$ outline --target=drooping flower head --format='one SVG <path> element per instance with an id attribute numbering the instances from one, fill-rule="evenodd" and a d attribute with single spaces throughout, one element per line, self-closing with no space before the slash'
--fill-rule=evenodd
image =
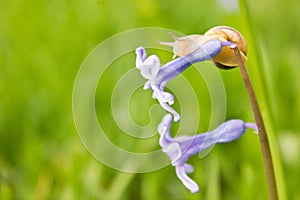
<path id="1" fill-rule="evenodd" d="M 189 157 L 202 151 L 216 144 L 221 143 L 225 143 L 230 142 L 237 139 L 242 136 L 245 132 L 247 127 L 257 131 L 256 125 L 252 123 L 246 123 L 241 120 L 232 120 L 225 122 L 212 131 L 192 136 L 180 136 L 172 138 L 170 134 L 170 128 L 172 124 L 172 116 L 168 113 L 162 120 L 158 127 L 158 131 L 160 135 L 159 143 L 163 150 L 171 160 L 171 164 L 175 167 L 177 176 L 188 189 L 193 193 L 198 192 L 200 187 L 196 184 L 193 180 L 187 176 L 187 173 L 190 173 L 194 171 L 192 165 L 186 163 Z"/>
<path id="2" fill-rule="evenodd" d="M 221 43 L 217 40 L 211 40 L 205 44 L 200 48 L 194 52 L 185 56 L 176 59 L 169 62 L 161 67 L 159 58 L 155 55 L 152 55 L 147 58 L 146 52 L 144 48 L 140 47 L 136 49 L 136 67 L 140 70 L 141 74 L 144 78 L 148 80 L 144 86 L 144 89 L 151 89 L 153 92 L 153 98 L 157 99 L 162 107 L 166 110 L 174 115 L 174 121 L 180 121 L 180 116 L 171 106 L 174 102 L 174 96 L 170 93 L 163 91 L 167 83 L 178 75 L 193 63 L 211 59 L 213 57 L 221 51 Z"/>
<path id="3" fill-rule="evenodd" d="M 174 102 L 174 96 L 169 93 L 164 91 L 166 84 L 171 80 L 177 76 L 188 67 L 194 63 L 212 59 L 218 55 L 222 51 L 223 47 L 231 46 L 236 44 L 231 42 L 218 40 L 211 36 L 204 36 L 199 35 L 202 37 L 192 37 L 192 41 L 188 40 L 190 46 L 188 52 L 188 53 L 161 66 L 159 58 L 155 54 L 148 57 L 144 48 L 140 47 L 136 49 L 136 66 L 140 71 L 141 75 L 148 80 L 144 86 L 144 89 L 149 89 L 153 91 L 153 98 L 158 100 L 161 106 L 167 111 L 173 114 L 175 122 L 180 120 L 180 116 L 171 106 Z M 168 43 L 160 42 L 160 44 L 166 44 L 171 46 L 177 44 L 184 45 L 186 41 L 182 44 L 180 42 L 180 38 L 178 43 Z M 175 53 L 178 53 L 178 49 Z"/>
<path id="4" fill-rule="evenodd" d="M 144 89 L 149 89 L 153 91 L 152 97 L 158 100 L 161 106 L 172 115 L 168 114 L 163 118 L 158 128 L 160 136 L 159 144 L 170 159 L 173 166 L 175 167 L 177 176 L 188 189 L 193 193 L 199 190 L 198 185 L 186 174 L 194 171 L 193 166 L 186 163 L 189 157 L 219 143 L 226 143 L 237 139 L 243 135 L 248 127 L 257 130 L 256 124 L 250 123 L 246 123 L 241 120 L 231 120 L 224 123 L 212 131 L 192 136 L 187 136 L 171 137 L 170 132 L 170 128 L 172 124 L 172 118 L 176 122 L 180 120 L 180 116 L 171 106 L 174 102 L 174 95 L 164 91 L 166 84 L 171 80 L 177 76 L 188 67 L 194 63 L 207 60 L 211 60 L 215 63 L 217 67 L 224 69 L 231 69 L 237 66 L 237 61 L 232 48 L 239 49 L 244 63 L 247 59 L 246 54 L 247 48 L 243 38 L 239 32 L 231 28 L 222 26 L 210 30 L 204 35 L 192 35 L 179 38 L 172 34 L 169 35 L 176 41 L 172 42 L 158 42 L 161 44 L 173 47 L 174 57 L 181 56 L 161 66 L 159 58 L 154 54 L 148 57 L 144 48 L 140 47 L 136 49 L 136 66 L 140 71 L 141 75 L 148 80 L 144 86 Z"/>

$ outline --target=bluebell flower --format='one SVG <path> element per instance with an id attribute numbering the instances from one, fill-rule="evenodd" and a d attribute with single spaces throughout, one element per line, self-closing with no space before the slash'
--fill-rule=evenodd
<path id="1" fill-rule="evenodd" d="M 176 122 L 180 120 L 180 116 L 171 106 L 174 102 L 174 95 L 164 91 L 166 84 L 194 63 L 207 60 L 211 60 L 215 63 L 217 67 L 224 69 L 231 69 L 237 66 L 238 62 L 235 56 L 234 48 L 239 48 L 243 63 L 247 61 L 246 53 L 247 49 L 246 44 L 241 34 L 237 31 L 229 27 L 220 26 L 211 29 L 203 35 L 191 35 L 178 38 L 170 32 L 170 37 L 174 39 L 174 42 L 158 42 L 161 44 L 173 47 L 174 58 L 179 57 L 161 66 L 159 58 L 155 55 L 147 56 L 145 49 L 142 47 L 136 48 L 136 66 L 140 71 L 141 75 L 148 80 L 144 86 L 144 89 L 150 89 L 153 93 L 152 97 L 158 100 L 161 106 L 170 113 L 165 116 L 158 127 L 158 131 L 160 135 L 159 144 L 170 159 L 173 166 L 175 167 L 177 176 L 188 189 L 193 193 L 198 192 L 199 188 L 196 182 L 187 176 L 187 174 L 195 171 L 192 165 L 186 163 L 189 157 L 202 151 L 216 144 L 230 142 L 239 138 L 245 133 L 248 127 L 257 131 L 257 124 L 247 123 L 241 120 L 231 120 L 223 123 L 213 131 L 208 132 L 191 136 L 187 136 L 171 137 L 170 132 L 170 128 L 172 124 L 172 118 Z"/>
<path id="2" fill-rule="evenodd" d="M 169 93 L 164 91 L 166 84 L 171 80 L 177 76 L 188 67 L 194 63 L 212 59 L 214 57 L 221 51 L 223 46 L 233 45 L 229 42 L 222 42 L 213 38 L 212 40 L 207 41 L 199 47 L 195 48 L 196 50 L 184 56 L 182 56 L 169 62 L 162 66 L 160 66 L 160 60 L 156 55 L 152 55 L 147 57 L 145 49 L 142 47 L 136 48 L 136 66 L 140 71 L 141 75 L 148 80 L 144 86 L 144 89 L 149 89 L 153 91 L 153 98 L 158 100 L 161 106 L 167 111 L 173 114 L 175 122 L 180 120 L 180 116 L 171 106 L 174 102 L 174 96 Z"/>
<path id="3" fill-rule="evenodd" d="M 195 171 L 192 165 L 186 163 L 189 157 L 202 151 L 216 144 L 221 143 L 225 143 L 230 142 L 237 139 L 242 136 L 245 132 L 247 127 L 256 130 L 257 132 L 257 128 L 256 124 L 250 123 L 246 123 L 241 120 L 231 120 L 223 123 L 215 129 L 209 132 L 204 133 L 191 136 L 180 136 L 172 138 L 170 134 L 170 128 L 172 124 L 172 115 L 166 114 L 158 127 L 158 131 L 160 135 L 159 143 L 162 148 L 163 152 L 167 154 L 171 161 L 171 164 L 175 167 L 177 176 L 188 189 L 193 193 L 199 192 L 199 188 L 196 182 L 195 182 L 186 174 Z"/>

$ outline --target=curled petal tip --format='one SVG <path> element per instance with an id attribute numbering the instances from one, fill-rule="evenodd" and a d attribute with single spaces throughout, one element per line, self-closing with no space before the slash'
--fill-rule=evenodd
<path id="1" fill-rule="evenodd" d="M 157 75 L 159 71 L 160 67 L 160 62 L 159 58 L 155 55 L 152 55 L 145 59 L 143 58 L 138 58 L 138 56 L 137 55 L 136 64 L 137 68 L 140 69 L 141 74 L 144 78 L 149 80 L 155 78 Z"/>
<path id="2" fill-rule="evenodd" d="M 142 47 L 137 47 L 135 53 L 136 51 L 136 68 L 140 69 L 143 64 L 144 60 L 145 62 L 146 56 L 146 52 L 144 48 Z"/>
<path id="3" fill-rule="evenodd" d="M 179 122 L 180 120 L 181 119 L 179 114 L 178 113 L 174 113 L 174 122 Z"/>
<path id="4" fill-rule="evenodd" d="M 169 106 L 170 105 L 174 104 L 174 99 L 169 99 L 168 102 Z"/>
<path id="5" fill-rule="evenodd" d="M 199 191 L 199 187 L 196 182 L 191 179 L 191 178 L 186 175 L 187 171 L 185 171 L 185 166 L 177 166 L 176 169 L 176 173 L 178 177 L 182 182 L 185 186 L 186 187 L 193 193 L 197 193 Z"/>
<path id="6" fill-rule="evenodd" d="M 190 173 L 194 172 L 194 167 L 192 165 L 188 164 L 184 164 L 184 169 L 186 173 Z"/>
<path id="7" fill-rule="evenodd" d="M 140 47 L 136 48 L 135 52 L 138 57 L 141 58 L 145 59 L 146 57 L 146 52 L 144 48 L 143 47 Z"/>
<path id="8" fill-rule="evenodd" d="M 199 192 L 199 187 L 195 188 L 194 188 L 190 190 L 192 194 L 193 192 L 194 194 Z"/>

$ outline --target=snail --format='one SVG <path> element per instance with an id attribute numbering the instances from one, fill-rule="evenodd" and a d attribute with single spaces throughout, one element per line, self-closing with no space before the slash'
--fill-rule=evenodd
<path id="1" fill-rule="evenodd" d="M 246 52 L 247 54 L 247 46 L 244 37 L 236 29 L 226 26 L 218 26 L 210 29 L 203 35 L 197 34 L 189 35 L 177 38 L 173 33 L 169 33 L 170 37 L 176 41 L 172 42 L 156 42 L 159 44 L 165 45 L 173 47 L 174 58 L 177 56 L 184 56 L 193 52 L 203 45 L 205 43 L 210 40 L 218 40 L 221 42 L 231 42 L 237 45 L 240 51 L 243 62 L 247 62 Z M 217 67 L 224 69 L 230 69 L 238 66 L 238 64 L 235 56 L 234 51 L 231 46 L 223 46 L 221 52 L 216 56 L 212 58 L 212 62 L 213 61 Z"/>

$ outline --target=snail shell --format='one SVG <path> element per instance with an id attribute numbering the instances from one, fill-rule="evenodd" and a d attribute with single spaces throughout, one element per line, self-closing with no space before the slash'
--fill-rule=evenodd
<path id="1" fill-rule="evenodd" d="M 230 42 L 237 44 L 238 48 L 239 48 L 240 52 L 243 62 L 247 61 L 246 53 L 247 55 L 247 47 L 246 42 L 243 36 L 236 29 L 226 26 L 217 26 L 207 31 L 204 35 L 207 36 L 211 36 L 223 42 L 229 41 Z M 221 52 L 211 60 L 216 64 L 217 67 L 224 69 L 229 69 L 235 67 L 238 65 L 234 52 L 232 48 L 228 46 L 223 46 Z"/>

